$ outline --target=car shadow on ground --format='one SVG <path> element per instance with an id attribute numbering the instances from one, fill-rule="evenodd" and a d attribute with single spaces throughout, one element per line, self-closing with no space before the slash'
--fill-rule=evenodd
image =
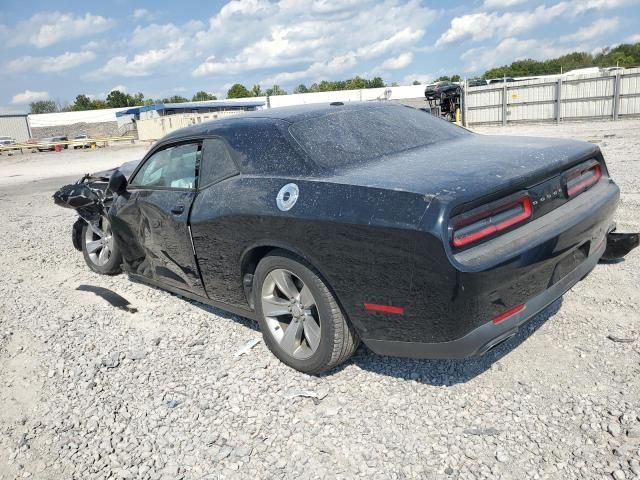
<path id="1" fill-rule="evenodd" d="M 436 386 L 450 386 L 467 382 L 488 370 L 499 360 L 521 345 L 561 308 L 562 302 L 562 296 L 521 327 L 515 336 L 497 346 L 481 357 L 461 360 L 421 360 L 381 356 L 374 353 L 362 345 L 355 356 L 345 365 L 354 364 L 360 368 L 377 374 L 415 381 Z M 344 368 L 344 364 L 336 369 Z M 337 370 L 328 373 L 329 376 Z"/>
<path id="2" fill-rule="evenodd" d="M 497 346 L 479 358 L 475 358 L 460 360 L 425 360 L 383 356 L 373 353 L 365 345 L 361 345 L 354 356 L 350 360 L 330 371 L 320 375 L 320 377 L 330 377 L 350 365 L 355 365 L 361 369 L 382 375 L 405 379 L 436 386 L 451 386 L 467 382 L 488 370 L 497 362 L 523 343 L 545 323 L 560 310 L 563 300 L 562 296 L 524 324 L 513 337 Z M 218 308 L 147 284 L 142 284 L 150 288 L 174 295 L 207 312 L 222 318 L 234 321 L 249 329 L 259 333 L 260 329 L 256 321 L 236 315 Z"/>

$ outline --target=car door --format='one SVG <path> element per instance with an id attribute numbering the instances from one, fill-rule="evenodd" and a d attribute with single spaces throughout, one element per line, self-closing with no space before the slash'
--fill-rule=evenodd
<path id="1" fill-rule="evenodd" d="M 202 154 L 202 145 L 199 141 L 167 145 L 160 148 L 147 157 L 129 181 L 126 199 L 117 198 L 112 211 L 112 228 L 116 233 L 122 251 L 126 269 L 131 273 L 145 277 L 158 283 L 206 296 L 194 254 L 189 223 L 190 210 L 197 191 L 197 185 Z"/>

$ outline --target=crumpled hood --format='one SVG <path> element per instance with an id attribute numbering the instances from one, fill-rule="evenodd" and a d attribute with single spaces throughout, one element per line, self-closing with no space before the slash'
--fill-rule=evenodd
<path id="1" fill-rule="evenodd" d="M 133 172 L 141 160 L 136 160 L 132 161 L 126 162 L 121 165 L 122 166 L 98 172 L 92 173 L 91 176 L 97 178 L 103 178 L 107 179 L 111 176 L 114 171 L 119 170 L 123 173 L 128 180 L 130 176 Z"/>

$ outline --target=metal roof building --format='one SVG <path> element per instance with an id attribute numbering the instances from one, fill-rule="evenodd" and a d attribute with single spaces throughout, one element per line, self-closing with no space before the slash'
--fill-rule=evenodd
<path id="1" fill-rule="evenodd" d="M 0 136 L 5 136 L 14 138 L 18 143 L 23 142 L 31 138 L 31 130 L 29 125 L 28 116 L 26 113 L 10 113 L 6 114 L 0 114 Z"/>
<path id="2" fill-rule="evenodd" d="M 178 129 L 247 111 L 254 111 L 263 107 L 266 102 L 256 99 L 249 100 L 215 101 L 159 104 L 132 108 L 116 113 L 119 127 L 122 131 L 135 124 L 139 140 L 156 140 L 173 131 Z"/>
<path id="3" fill-rule="evenodd" d="M 210 113 L 224 111 L 250 111 L 258 109 L 265 105 L 265 101 L 255 100 L 233 101 L 214 101 L 175 103 L 163 103 L 129 108 L 116 113 L 116 118 L 126 117 L 133 118 L 137 120 L 155 118 L 163 116 L 188 113 Z"/>

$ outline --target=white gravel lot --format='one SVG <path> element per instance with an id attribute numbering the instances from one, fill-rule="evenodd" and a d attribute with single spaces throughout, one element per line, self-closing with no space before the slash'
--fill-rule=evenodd
<path id="1" fill-rule="evenodd" d="M 561 299 L 532 320 L 520 334 L 477 361 L 418 361 L 377 356 L 362 347 L 350 362 L 328 375 L 312 378 L 281 365 L 261 343 L 239 357 L 235 352 L 261 336 L 252 322 L 130 281 L 123 275 L 108 278 L 92 273 L 70 243 L 74 212 L 54 206 L 51 195 L 61 178 L 101 169 L 142 156 L 146 147 L 121 147 L 115 149 L 0 157 L 0 478 L 69 479 L 363 478 L 422 479 L 505 479 L 640 478 L 640 250 L 618 265 L 600 265 Z M 489 134 L 567 136 L 599 143 L 612 173 L 623 190 L 617 219 L 620 231 L 640 231 L 640 120 L 612 122 L 477 129 Z M 94 294 L 76 289 L 81 285 L 105 286 L 129 300 L 137 313 L 119 310 Z M 306 392 L 316 398 L 295 395 Z"/>

